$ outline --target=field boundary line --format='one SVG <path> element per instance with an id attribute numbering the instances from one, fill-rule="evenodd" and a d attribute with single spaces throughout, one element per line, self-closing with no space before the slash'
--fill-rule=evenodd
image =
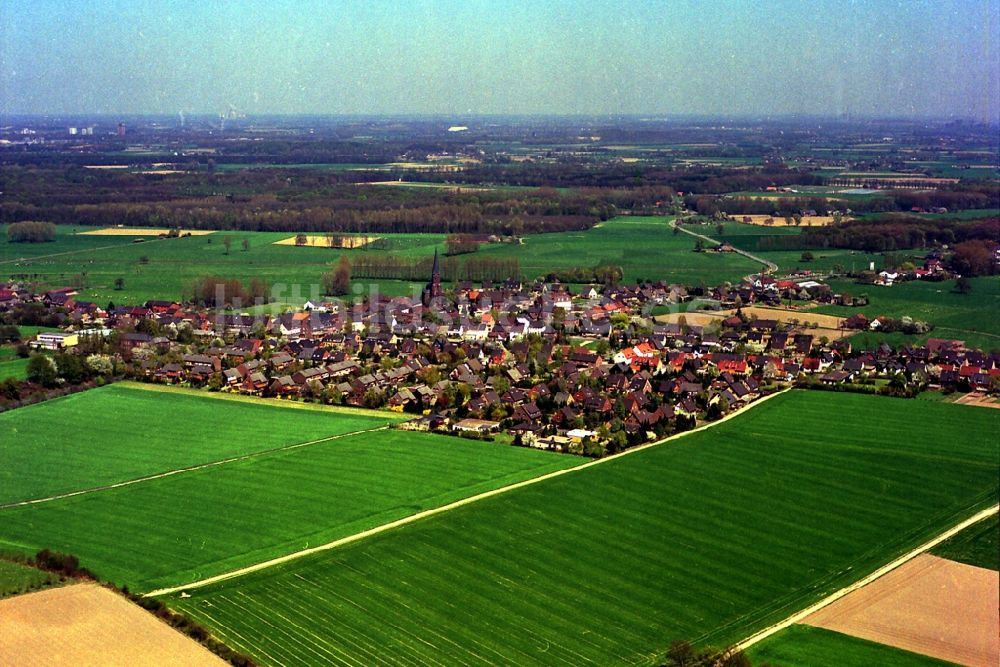
<path id="1" fill-rule="evenodd" d="M 41 498 L 13 502 L 0 505 L 0 511 L 15 508 L 55 501 L 88 494 L 115 489 L 186 473 L 251 459 L 261 456 L 288 451 L 331 441 L 351 436 L 386 430 L 391 427 L 387 425 L 329 436 L 314 440 L 296 443 L 240 455 L 180 468 L 106 485 L 73 491 Z"/>
<path id="2" fill-rule="evenodd" d="M 618 460 L 626 456 L 671 442 L 689 435 L 712 428 L 746 412 L 774 397 L 789 392 L 790 388 L 765 396 L 736 411 L 731 412 L 722 418 L 685 432 L 675 434 L 654 442 L 629 449 L 614 455 L 556 471 L 487 491 L 434 508 L 422 511 L 324 544 L 294 552 L 231 571 L 186 584 L 159 589 L 145 593 L 142 597 L 154 597 L 199 588 L 274 567 L 303 557 L 337 548 L 375 535 L 483 500 L 546 481 L 554 478 Z"/>
<path id="3" fill-rule="evenodd" d="M 801 621 L 807 617 L 855 591 L 866 586 L 969 527 L 986 519 L 1000 512 L 1000 503 L 982 510 L 955 525 L 914 549 L 900 556 L 859 580 L 841 589 L 784 619 L 749 636 L 735 646 L 740 650 L 744 650 L 764 639 Z"/>

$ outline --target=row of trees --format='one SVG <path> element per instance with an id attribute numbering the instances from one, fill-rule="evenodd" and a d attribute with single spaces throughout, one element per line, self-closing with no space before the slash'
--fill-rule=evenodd
<path id="1" fill-rule="evenodd" d="M 55 225 L 49 222 L 35 221 L 25 221 L 12 224 L 7 227 L 7 240 L 11 243 L 37 243 L 54 241 L 56 232 Z"/>
<path id="2" fill-rule="evenodd" d="M 193 301 L 198 304 L 214 308 L 222 308 L 233 305 L 237 302 L 243 304 L 266 303 L 270 295 L 268 285 L 263 279 L 253 278 L 245 286 L 240 280 L 215 276 L 204 276 L 199 278 L 192 284 L 190 293 Z"/>

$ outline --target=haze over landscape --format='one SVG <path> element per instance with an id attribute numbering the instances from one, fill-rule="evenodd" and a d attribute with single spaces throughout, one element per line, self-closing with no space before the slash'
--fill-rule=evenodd
<path id="1" fill-rule="evenodd" d="M 1000 4 L 992 0 L 947 1 L 615 2 L 546 1 L 290 2 L 69 2 L 42 0 L 30 3 L 0 2 L 0 108 L 6 114 L 138 113 L 219 112 L 231 105 L 245 114 L 570 114 L 831 115 L 968 118 L 996 121 L 1000 112 L 998 80 Z"/>
<path id="2" fill-rule="evenodd" d="M 1000 661 L 1000 0 L 550 1 L 0 0 L 0 664 L 371 667 L 376 665 L 734 667 L 996 667 Z"/>

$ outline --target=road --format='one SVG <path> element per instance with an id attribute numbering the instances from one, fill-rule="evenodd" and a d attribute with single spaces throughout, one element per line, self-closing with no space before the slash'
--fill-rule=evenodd
<path id="1" fill-rule="evenodd" d="M 769 272 L 774 273 L 778 271 L 779 266 L 775 263 L 752 254 L 746 251 L 734 247 L 734 252 L 751 260 L 766 266 Z M 718 246 L 721 242 L 704 235 L 690 230 L 683 225 L 679 225 L 674 221 L 670 221 L 670 226 L 684 233 L 703 240 Z"/>

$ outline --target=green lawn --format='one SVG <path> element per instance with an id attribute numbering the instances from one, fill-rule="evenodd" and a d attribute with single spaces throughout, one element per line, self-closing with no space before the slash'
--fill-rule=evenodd
<path id="1" fill-rule="evenodd" d="M 794 625 L 749 648 L 747 653 L 755 665 L 767 662 L 784 667 L 919 667 L 943 667 L 953 664 L 927 656 L 829 630 L 805 625 Z"/>
<path id="2" fill-rule="evenodd" d="M 0 558 L 0 598 L 25 593 L 49 585 L 58 581 L 57 577 L 49 573 L 23 564 L 10 561 Z"/>
<path id="3" fill-rule="evenodd" d="M 184 467 L 349 432 L 377 427 L 401 419 L 393 413 L 335 413 L 330 411 L 289 409 L 259 402 L 223 401 L 185 392 L 151 391 L 129 386 L 113 385 L 6 412 L 0 414 L 0 505 L 99 486 Z"/>
<path id="4" fill-rule="evenodd" d="M 971 278 L 972 292 L 963 295 L 953 291 L 954 281 L 938 282 L 913 281 L 886 287 L 853 284 L 849 281 L 828 281 L 834 292 L 855 295 L 868 294 L 869 306 L 857 308 L 834 306 L 823 306 L 811 311 L 847 317 L 860 311 L 870 318 L 884 315 L 895 318 L 906 316 L 929 322 L 935 326 L 934 330 L 925 335 L 909 337 L 892 334 L 886 341 L 896 345 L 903 342 L 922 343 L 929 337 L 962 339 L 971 345 L 987 350 L 1000 348 L 1000 277 Z M 851 338 L 854 345 L 877 346 L 885 335 L 864 333 Z"/>
<path id="5" fill-rule="evenodd" d="M 481 492 L 583 462 L 578 458 L 535 450 L 406 431 L 394 430 L 350 436 L 317 446 L 282 452 L 115 489 L 32 506 L 0 510 L 0 547 L 30 551 L 45 547 L 75 554 L 99 576 L 141 590 L 185 583 L 318 545 Z"/>
<path id="6" fill-rule="evenodd" d="M 675 639 L 718 645 L 734 642 L 844 586 L 997 499 L 1000 414 L 978 408 L 847 394 L 792 392 L 717 427 L 389 531 L 344 547 L 169 599 L 168 603 L 191 613 L 229 643 L 267 663 L 376 664 L 380 662 L 427 664 L 652 664 Z"/>
<path id="7" fill-rule="evenodd" d="M 997 514 L 987 519 L 970 527 L 933 549 L 931 553 L 944 558 L 984 568 L 995 570 L 1000 570 L 1000 525 Z"/>

